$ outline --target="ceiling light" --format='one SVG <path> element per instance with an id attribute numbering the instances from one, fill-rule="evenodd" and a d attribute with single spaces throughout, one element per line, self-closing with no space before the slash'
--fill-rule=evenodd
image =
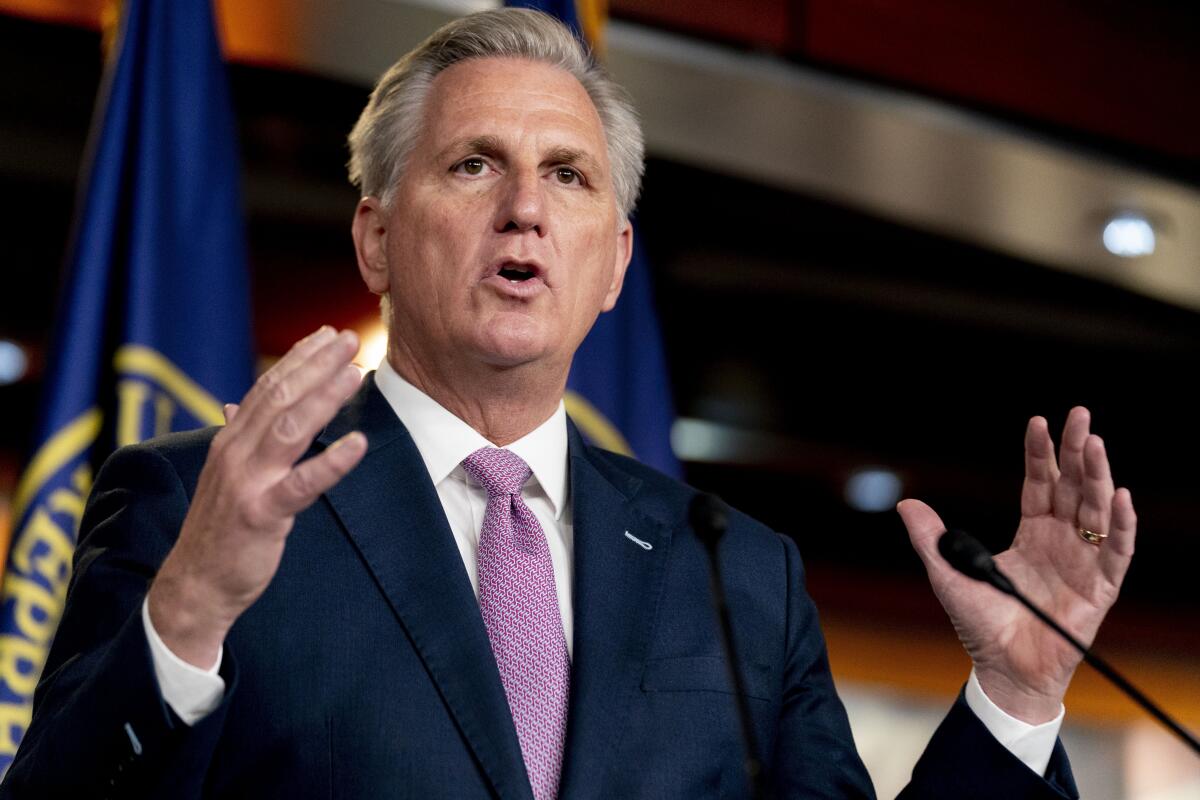
<path id="1" fill-rule="evenodd" d="M 1155 250 L 1156 238 L 1154 228 L 1146 217 L 1133 213 L 1122 213 L 1111 218 L 1104 227 L 1102 239 L 1105 247 L 1112 254 L 1123 257 L 1135 257 L 1151 255 Z"/>
<path id="2" fill-rule="evenodd" d="M 901 498 L 902 484 L 898 475 L 889 469 L 880 467 L 865 467 L 854 472 L 848 479 L 845 486 L 844 495 L 846 502 L 854 509 L 861 512 L 874 513 L 892 510 Z"/>
<path id="3" fill-rule="evenodd" d="M 28 364 L 28 358 L 23 348 L 12 341 L 0 339 L 0 385 L 15 383 L 26 375 Z"/>

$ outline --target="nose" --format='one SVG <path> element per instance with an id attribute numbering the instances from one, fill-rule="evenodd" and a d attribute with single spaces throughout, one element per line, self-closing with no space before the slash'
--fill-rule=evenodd
<path id="1" fill-rule="evenodd" d="M 505 178 L 495 224 L 497 232 L 517 231 L 522 232 L 533 230 L 539 237 L 545 234 L 545 207 L 542 185 L 536 170 L 522 170 L 511 170 Z"/>

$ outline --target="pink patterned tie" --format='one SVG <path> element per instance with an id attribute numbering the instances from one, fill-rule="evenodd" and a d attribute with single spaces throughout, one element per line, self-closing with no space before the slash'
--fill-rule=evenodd
<path id="1" fill-rule="evenodd" d="M 570 666 L 556 592 L 552 562 L 543 529 L 519 493 L 532 471 L 520 457 L 507 450 L 487 447 L 475 451 L 462 462 L 465 471 L 483 486 L 488 495 L 478 550 L 480 607 L 514 722 L 525 766 L 536 800 L 553 800 L 557 797 L 566 733 Z"/>

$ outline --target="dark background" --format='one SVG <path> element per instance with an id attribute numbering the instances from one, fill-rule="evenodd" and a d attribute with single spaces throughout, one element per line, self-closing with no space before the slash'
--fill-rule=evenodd
<path id="1" fill-rule="evenodd" d="M 1100 641 L 1127 651 L 1148 645 L 1193 665 L 1200 656 L 1200 593 L 1193 578 L 1200 512 L 1196 399 L 1191 380 L 1200 350 L 1197 312 L 804 196 L 650 155 L 638 218 L 658 297 L 678 414 L 760 434 L 755 452 L 684 465 L 688 479 L 796 537 L 809 565 L 815 595 L 836 610 L 877 614 L 879 597 L 897 618 L 937 616 L 897 516 L 854 512 L 841 498 L 846 477 L 862 465 L 887 465 L 903 477 L 906 489 L 999 550 L 1011 536 L 1018 515 L 1024 426 L 1030 414 L 1046 415 L 1055 433 L 1074 403 L 1090 407 L 1122 484 L 1132 488 L 1141 523 L 1138 551 L 1119 609 Z M 613 2 L 615 15 L 749 50 L 764 50 L 853 79 L 942 99 L 1094 154 L 1196 185 L 1200 170 L 1195 16 L 1171 4 L 1122 2 L 1016 4 L 1007 12 L 948 2 L 634 3 Z M 317 324 L 360 325 L 375 313 L 375 300 L 359 284 L 348 232 L 356 195 L 344 178 L 345 138 L 370 88 L 285 69 L 235 64 L 230 71 L 240 128 L 258 343 L 262 356 L 276 356 Z M 0 337 L 20 341 L 34 356 L 28 378 L 0 390 L 0 492 L 11 492 L 28 445 L 85 140 L 101 70 L 100 35 L 96 30 L 0 15 L 0 237 L 4 255 L 0 293 Z M 1004 23 L 983 51 L 961 45 L 962 32 Z"/>

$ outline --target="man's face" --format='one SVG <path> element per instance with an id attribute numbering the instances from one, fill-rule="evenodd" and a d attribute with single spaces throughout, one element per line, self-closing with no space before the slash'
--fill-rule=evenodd
<path id="1" fill-rule="evenodd" d="M 442 370 L 466 363 L 506 367 L 538 362 L 566 373 L 572 355 L 598 315 L 615 304 L 631 249 L 631 226 L 618 218 L 604 133 L 595 108 L 583 87 L 571 74 L 542 62 L 491 58 L 461 62 L 438 74 L 428 98 L 424 124 L 388 210 L 369 200 L 361 202 L 355 228 L 364 278 L 373 292 L 388 292 L 392 304 L 391 345 L 424 367 L 436 362 Z M 373 230 L 378 246 L 369 245 Z"/>

